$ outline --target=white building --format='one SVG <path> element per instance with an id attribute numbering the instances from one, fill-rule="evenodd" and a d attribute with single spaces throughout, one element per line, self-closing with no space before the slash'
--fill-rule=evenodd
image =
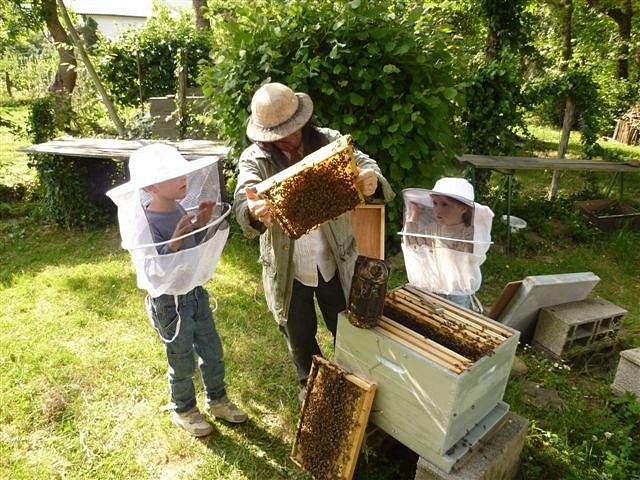
<path id="1" fill-rule="evenodd" d="M 79 15 L 85 15 L 93 19 L 98 25 L 99 30 L 110 40 L 116 39 L 121 31 L 128 28 L 143 25 L 152 13 L 152 0 L 111 0 L 107 2 L 103 0 L 66 0 L 64 5 Z M 176 13 L 182 9 L 192 10 L 192 0 L 164 0 L 172 12 Z"/>

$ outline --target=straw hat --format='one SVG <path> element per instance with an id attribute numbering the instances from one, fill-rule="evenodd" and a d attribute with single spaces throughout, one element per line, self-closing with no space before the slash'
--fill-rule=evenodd
<path id="1" fill-rule="evenodd" d="M 134 151 L 130 157 L 129 162 L 130 181 L 126 184 L 130 188 L 141 188 L 168 180 L 186 175 L 205 167 L 213 164 L 217 159 L 216 157 L 204 157 L 191 161 L 186 160 L 175 147 L 166 144 L 158 143 L 154 143 L 140 148 Z"/>
<path id="2" fill-rule="evenodd" d="M 251 104 L 251 114 L 246 131 L 247 135 L 252 141 L 273 142 L 284 138 L 302 128 L 311 118 L 313 111 L 313 103 L 310 97 L 304 93 L 294 93 L 292 89 L 280 83 L 268 83 L 259 88 L 253 96 Z"/>

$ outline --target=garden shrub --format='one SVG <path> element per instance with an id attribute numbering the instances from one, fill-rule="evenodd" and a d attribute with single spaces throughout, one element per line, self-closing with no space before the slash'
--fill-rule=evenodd
<path id="1" fill-rule="evenodd" d="M 210 43 L 209 36 L 195 29 L 192 19 L 185 15 L 177 19 L 172 18 L 167 11 L 162 11 L 150 18 L 142 28 L 126 30 L 118 40 L 110 42 L 106 40 L 101 41 L 95 49 L 97 71 L 105 86 L 113 99 L 121 104 L 130 106 L 137 105 L 150 97 L 163 96 L 176 93 L 177 85 L 176 69 L 178 64 L 178 52 L 182 51 L 187 63 L 187 80 L 189 85 L 195 85 L 198 72 L 198 62 L 209 57 Z"/>
<path id="2" fill-rule="evenodd" d="M 295 90 L 307 92 L 313 98 L 316 124 L 352 134 L 356 146 L 377 160 L 384 174 L 397 192 L 405 186 L 431 187 L 446 161 L 453 157 L 452 111 L 459 94 L 451 74 L 452 60 L 439 34 L 426 23 L 415 23 L 422 18 L 422 9 L 398 13 L 385 1 L 328 2 L 295 0 L 284 2 L 263 0 L 250 6 L 239 2 L 208 2 L 213 15 L 215 62 L 203 70 L 202 84 L 205 95 L 211 98 L 214 114 L 220 121 L 219 130 L 221 137 L 233 147 L 231 157 L 235 158 L 246 144 L 245 127 L 252 95 L 261 84 L 272 81 L 285 83 Z M 399 197 L 388 208 L 389 231 L 393 236 L 400 224 L 401 210 Z"/>

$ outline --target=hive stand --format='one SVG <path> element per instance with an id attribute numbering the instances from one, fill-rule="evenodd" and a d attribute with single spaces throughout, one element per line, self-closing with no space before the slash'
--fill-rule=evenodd
<path id="1" fill-rule="evenodd" d="M 620 359 L 612 387 L 613 392 L 618 395 L 622 395 L 627 391 L 634 393 L 640 401 L 640 348 L 625 350 L 620 353 Z"/>
<path id="2" fill-rule="evenodd" d="M 485 437 L 479 446 L 465 458 L 462 466 L 454 472 L 447 473 L 421 457 L 417 464 L 415 480 L 509 480 L 514 478 L 518 470 L 520 453 L 523 447 L 528 424 L 528 420 L 512 412 L 508 412 L 504 425 L 492 436 Z"/>
<path id="3" fill-rule="evenodd" d="M 603 299 L 587 299 L 544 308 L 541 308 L 532 344 L 559 359 L 577 349 L 591 349 L 608 341 L 613 341 L 620 325 L 620 321 L 627 311 Z"/>

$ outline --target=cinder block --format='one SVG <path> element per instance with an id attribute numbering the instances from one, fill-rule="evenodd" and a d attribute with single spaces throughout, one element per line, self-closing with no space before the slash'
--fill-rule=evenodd
<path id="1" fill-rule="evenodd" d="M 510 411 L 502 428 L 489 438 L 482 442 L 480 446 L 461 460 L 462 465 L 452 473 L 445 472 L 421 457 L 418 461 L 416 471 L 415 480 L 510 480 L 514 478 L 518 470 L 520 456 L 526 435 L 528 420 Z"/>
<path id="2" fill-rule="evenodd" d="M 520 341 L 528 343 L 532 340 L 535 328 L 535 323 L 540 309 L 545 307 L 552 306 L 585 299 L 601 278 L 591 272 L 580 272 L 578 273 L 546 275 L 525 277 L 522 281 L 520 286 L 500 315 L 497 321 L 521 331 Z"/>
<path id="3" fill-rule="evenodd" d="M 613 393 L 620 395 L 627 391 L 634 393 L 639 400 L 640 398 L 640 348 L 625 350 L 620 353 L 620 359 L 612 387 Z"/>
<path id="4" fill-rule="evenodd" d="M 558 357 L 562 357 L 575 347 L 593 347 L 597 343 L 614 338 L 620 325 L 620 320 L 628 311 L 612 303 L 602 299 L 585 299 L 541 309 L 533 339 L 533 343 Z"/>

